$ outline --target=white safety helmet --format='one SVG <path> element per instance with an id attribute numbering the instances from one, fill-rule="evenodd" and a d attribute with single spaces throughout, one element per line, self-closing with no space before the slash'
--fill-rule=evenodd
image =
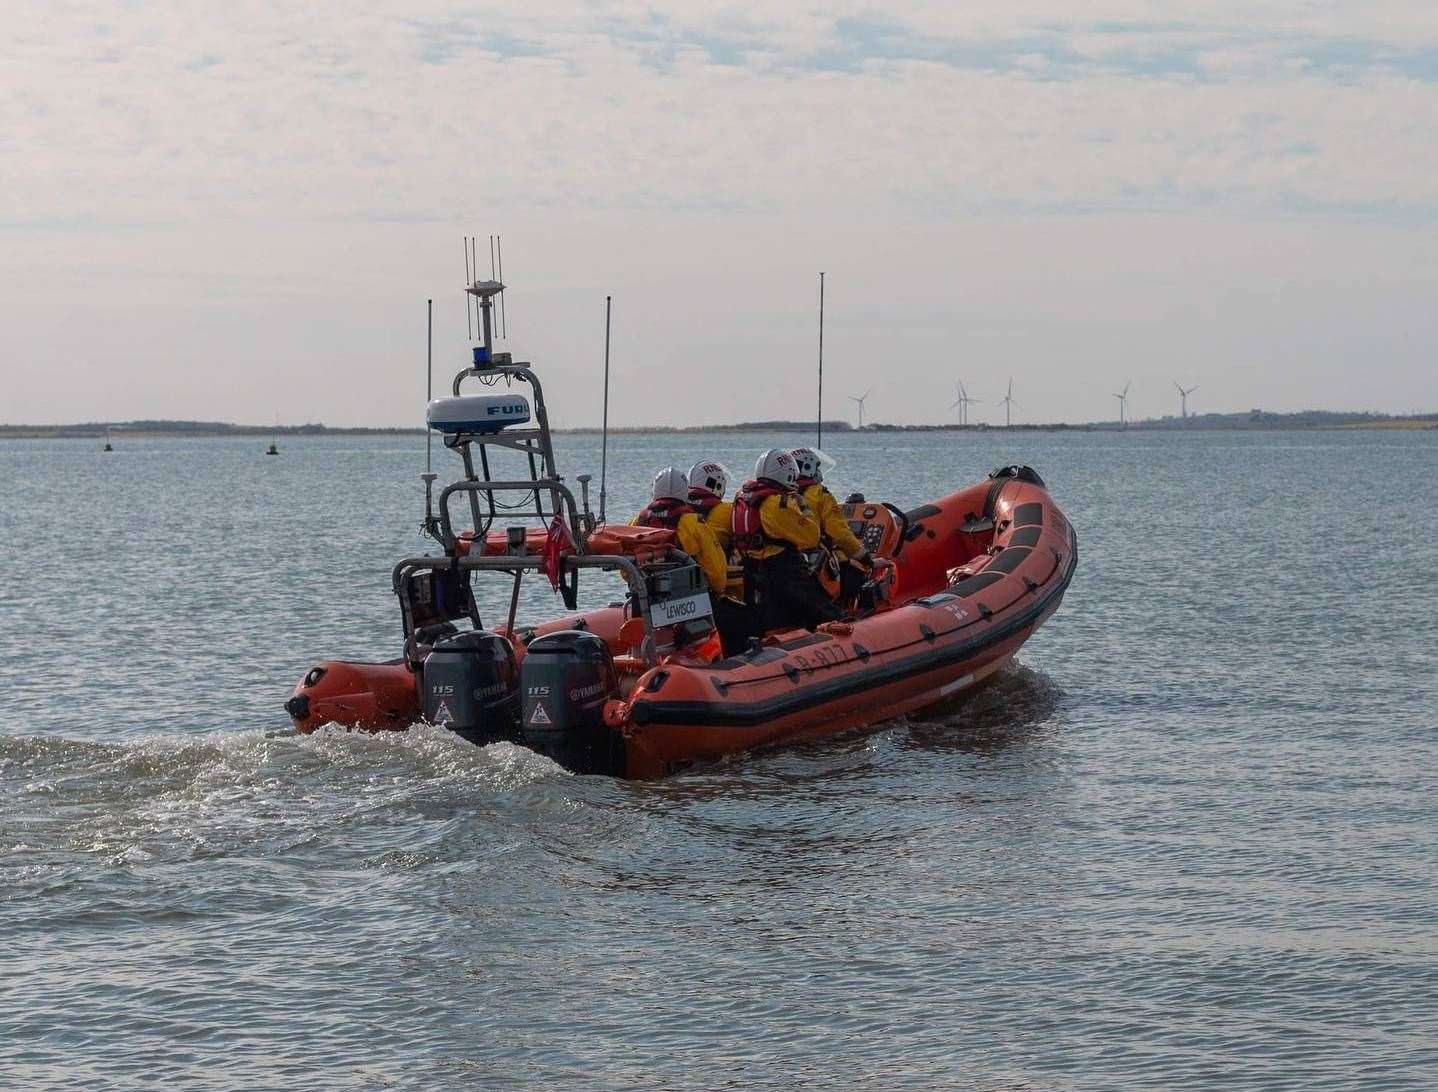
<path id="1" fill-rule="evenodd" d="M 798 468 L 790 451 L 775 448 L 764 452 L 758 459 L 755 466 L 755 478 L 772 482 L 791 489 L 795 487 L 798 479 Z"/>
<path id="2" fill-rule="evenodd" d="M 705 490 L 721 500 L 727 490 L 730 475 L 726 467 L 715 461 L 701 461 L 691 468 L 688 475 L 688 484 L 691 490 Z"/>
<path id="3" fill-rule="evenodd" d="M 835 460 L 818 449 L 801 447 L 793 450 L 792 454 L 797 464 L 799 478 L 822 482 L 824 478 L 824 471 L 837 465 Z"/>
<path id="4" fill-rule="evenodd" d="M 652 498 L 656 500 L 662 499 L 687 500 L 688 490 L 688 478 L 678 467 L 670 466 L 659 470 L 653 479 Z"/>

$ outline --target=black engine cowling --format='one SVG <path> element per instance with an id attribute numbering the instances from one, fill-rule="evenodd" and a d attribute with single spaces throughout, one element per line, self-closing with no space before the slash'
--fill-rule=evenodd
<path id="1" fill-rule="evenodd" d="M 623 767 L 622 738 L 603 723 L 604 703 L 618 695 L 618 684 L 611 651 L 602 639 L 591 633 L 570 629 L 537 637 L 528 644 L 520 673 L 523 695 L 522 742 L 578 773 L 621 774 Z"/>
<path id="2" fill-rule="evenodd" d="M 473 742 L 482 744 L 516 736 L 519 707 L 518 672 L 512 647 L 503 637 L 484 631 L 470 631 L 437 641 L 424 659 L 422 677 L 424 719 L 432 724 L 445 726 Z"/>

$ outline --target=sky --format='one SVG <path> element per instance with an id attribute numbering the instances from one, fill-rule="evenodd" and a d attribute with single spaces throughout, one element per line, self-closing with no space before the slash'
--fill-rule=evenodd
<path id="1" fill-rule="evenodd" d="M 1132 417 L 1176 413 L 1181 381 L 1195 410 L 1438 409 L 1438 5 L 1421 1 L 1034 0 L 738 5 L 705 2 L 489 3 L 36 3 L 11 0 L 0 42 L 0 424 L 167 418 L 344 425 L 420 425 L 424 412 L 426 299 L 434 299 L 437 385 L 467 357 L 461 237 L 503 235 L 510 351 L 540 368 L 554 425 L 598 423 L 606 294 L 614 297 L 612 424 L 687 424 L 814 416 L 819 271 L 826 271 L 825 417 L 855 416 L 850 396 L 869 391 L 867 419 L 905 424 L 949 421 L 957 380 L 978 400 L 972 420 L 1002 420 L 995 403 L 1012 377 L 1016 421 L 1112 420 L 1127 381 Z"/>

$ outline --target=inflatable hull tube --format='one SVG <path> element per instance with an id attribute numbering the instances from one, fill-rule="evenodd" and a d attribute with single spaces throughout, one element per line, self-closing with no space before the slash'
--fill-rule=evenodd
<path id="1" fill-rule="evenodd" d="M 894 558 L 899 573 L 895 596 L 902 604 L 851 624 L 773 635 L 759 651 L 711 664 L 667 663 L 639 678 L 622 714 L 626 776 L 637 778 L 661 777 L 698 761 L 795 739 L 835 734 L 951 700 L 1000 670 L 1061 604 L 1077 563 L 1077 542 L 1072 528 L 1042 485 L 1006 476 L 907 513 L 902 545 Z M 953 572 L 980 555 L 989 559 L 976 576 Z"/>
<path id="2" fill-rule="evenodd" d="M 1001 669 L 1059 606 L 1077 565 L 1077 536 L 1037 475 L 1026 468 L 1004 468 L 978 484 L 906 513 L 864 501 L 845 506 L 852 526 L 878 556 L 890 558 L 897 573 L 888 605 L 851 624 L 769 634 L 757 649 L 712 663 L 674 655 L 648 669 L 622 644 L 623 609 L 613 607 L 564 617 L 507 634 L 522 666 L 525 645 L 539 635 L 578 629 L 602 638 L 614 654 L 620 693 L 605 712 L 605 724 L 614 737 L 601 772 L 651 779 L 727 754 L 850 730 L 954 699 Z M 299 731 L 310 731 L 327 721 L 372 730 L 403 728 L 419 716 L 417 675 L 403 663 L 359 664 L 330 661 L 309 672 L 287 705 Z"/>
<path id="3" fill-rule="evenodd" d="M 285 706 L 297 731 L 307 734 L 329 723 L 371 731 L 402 730 L 415 721 L 421 711 L 417 674 L 402 660 L 383 663 L 325 661 L 311 669 L 297 686 Z"/>

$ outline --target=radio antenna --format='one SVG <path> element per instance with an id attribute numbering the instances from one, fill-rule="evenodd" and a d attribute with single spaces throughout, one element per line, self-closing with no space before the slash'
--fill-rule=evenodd
<path id="1" fill-rule="evenodd" d="M 466 273 L 465 278 L 465 288 L 466 310 L 467 336 L 469 340 L 473 341 L 473 328 L 471 320 L 471 312 L 469 288 L 473 281 L 471 274 L 469 236 L 462 237 Z"/>
<path id="2" fill-rule="evenodd" d="M 502 283 L 502 276 L 497 272 L 496 253 L 498 236 L 492 233 L 489 237 L 489 244 L 491 263 L 491 279 Z M 495 337 L 504 337 L 503 320 L 503 300 L 501 295 L 497 301 L 497 306 L 495 312 Z"/>
<path id="3" fill-rule="evenodd" d="M 427 301 L 427 368 L 426 405 L 433 400 L 432 386 L 433 302 L 432 298 Z M 432 430 L 426 427 L 426 475 L 432 471 Z"/>
<path id="4" fill-rule="evenodd" d="M 501 337 L 507 338 L 507 308 L 505 297 L 502 293 L 499 299 Z M 497 279 L 500 283 L 504 283 L 502 264 L 502 241 L 500 235 L 495 235 L 495 246 L 498 257 Z"/>
<path id="5" fill-rule="evenodd" d="M 610 339 L 612 304 L 612 296 L 606 295 L 606 304 L 604 363 L 601 467 L 601 481 L 599 497 L 599 523 L 605 523 L 607 470 L 607 425 L 609 394 L 610 354 Z"/>
<path id="6" fill-rule="evenodd" d="M 422 477 L 425 485 L 425 518 L 423 529 L 433 537 L 438 538 L 432 504 L 432 487 L 437 477 L 432 470 L 432 440 L 433 432 L 429 427 L 426 419 L 426 470 Z M 433 298 L 427 300 L 427 352 L 426 405 L 432 400 Z"/>
<path id="7" fill-rule="evenodd" d="M 822 270 L 819 274 L 819 323 L 818 346 L 818 382 L 817 431 L 816 447 L 822 448 L 822 391 L 823 367 L 824 304 L 825 274 Z"/>

